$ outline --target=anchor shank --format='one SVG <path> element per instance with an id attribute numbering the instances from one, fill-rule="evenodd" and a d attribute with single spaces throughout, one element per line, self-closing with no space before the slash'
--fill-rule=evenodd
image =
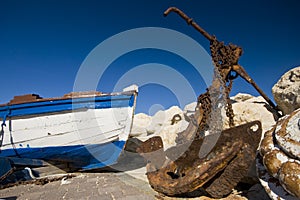
<path id="1" fill-rule="evenodd" d="M 210 41 L 213 41 L 215 37 L 210 35 L 209 33 L 208 33 L 195 22 L 194 22 L 192 18 L 189 17 L 183 12 L 179 9 L 175 7 L 171 7 L 169 8 L 164 12 L 164 16 L 167 16 L 170 12 L 174 12 L 178 14 L 181 17 L 190 25 L 191 25 L 205 37 Z"/>

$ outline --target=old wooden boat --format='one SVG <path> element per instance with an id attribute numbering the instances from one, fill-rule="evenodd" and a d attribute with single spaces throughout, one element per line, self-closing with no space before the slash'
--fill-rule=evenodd
<path id="1" fill-rule="evenodd" d="M 1 163 L 25 163 L 37 165 L 43 161 L 55 163 L 67 163 L 69 168 L 80 170 L 87 170 L 96 169 L 112 165 L 117 162 L 119 156 L 128 138 L 132 124 L 138 90 L 137 86 L 133 85 L 118 93 L 85 92 L 71 93 L 59 98 L 52 98 L 44 99 L 36 95 L 30 95 L 18 96 L 6 104 L 0 106 L 0 117 L 2 121 L 0 136 L 0 159 Z M 8 173 L 10 167 L 1 174 Z"/>

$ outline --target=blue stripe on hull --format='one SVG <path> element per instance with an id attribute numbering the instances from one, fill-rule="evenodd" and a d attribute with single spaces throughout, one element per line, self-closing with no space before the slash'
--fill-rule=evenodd
<path id="1" fill-rule="evenodd" d="M 125 94 L 113 96 L 106 96 L 86 97 L 70 99 L 54 100 L 28 103 L 12 105 L 4 106 L 0 107 L 0 118 L 12 117 L 21 116 L 41 114 L 60 112 L 65 111 L 69 111 L 81 109 L 99 109 L 106 108 L 131 107 L 134 105 L 134 95 L 136 94 L 130 93 L 132 94 L 125 95 Z"/>
<path id="2" fill-rule="evenodd" d="M 51 147 L 29 148 L 17 148 L 16 150 L 21 158 L 40 159 L 47 161 L 56 161 L 67 162 L 79 169 L 86 170 L 95 169 L 104 167 L 109 166 L 116 163 L 122 151 L 126 141 L 115 141 L 103 144 L 76 145 L 72 146 Z M 15 150 L 13 149 L 1 150 L 0 155 L 2 157 L 16 157 Z"/>

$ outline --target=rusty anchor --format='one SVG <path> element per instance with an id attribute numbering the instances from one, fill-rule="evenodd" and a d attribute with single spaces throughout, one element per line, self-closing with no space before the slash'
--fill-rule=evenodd
<path id="1" fill-rule="evenodd" d="M 199 157 L 200 146 L 205 142 L 210 142 L 213 136 L 209 135 L 203 138 L 193 140 L 191 144 L 184 144 L 189 146 L 188 150 L 183 153 L 177 160 L 169 160 L 166 158 L 172 158 L 172 151 L 179 150 L 175 148 L 165 152 L 161 149 L 157 149 L 154 153 L 149 153 L 151 143 L 159 143 L 162 148 L 162 142 L 160 137 L 152 138 L 143 145 L 139 150 L 148 160 L 147 169 L 147 177 L 151 186 L 157 191 L 169 196 L 174 196 L 191 192 L 201 187 L 203 187 L 209 195 L 216 198 L 220 198 L 229 194 L 236 185 L 247 173 L 252 163 L 255 158 L 262 131 L 260 122 L 256 121 L 225 130 L 221 134 L 214 148 L 203 158 Z"/>
<path id="2" fill-rule="evenodd" d="M 200 188 L 204 189 L 207 194 L 215 198 L 220 198 L 229 194 L 238 183 L 247 173 L 251 165 L 255 159 L 257 149 L 260 141 L 262 129 L 260 121 L 255 121 L 239 126 L 234 126 L 234 115 L 229 95 L 232 85 L 234 79 L 240 76 L 253 86 L 272 108 L 277 111 L 277 115 L 280 116 L 280 112 L 274 104 L 246 72 L 244 68 L 237 63 L 242 53 L 242 48 L 232 44 L 226 45 L 209 34 L 190 18 L 177 8 L 171 7 L 164 12 L 165 17 L 171 12 L 179 14 L 188 24 L 192 26 L 210 41 L 210 47 L 213 63 L 215 67 L 213 81 L 207 92 L 199 96 L 194 116 L 190 121 L 187 129 L 183 132 L 178 134 L 176 141 L 176 146 L 164 151 L 162 139 L 157 136 L 146 141 L 138 148 L 138 152 L 148 161 L 147 168 L 147 175 L 150 185 L 157 191 L 166 195 L 173 196 L 185 194 L 196 190 Z M 222 123 L 218 122 L 220 111 L 219 104 L 225 109 L 226 115 L 229 119 L 230 128 L 226 130 L 222 130 Z"/>

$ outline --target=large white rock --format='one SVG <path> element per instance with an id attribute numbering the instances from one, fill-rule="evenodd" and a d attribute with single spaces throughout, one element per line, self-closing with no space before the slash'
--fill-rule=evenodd
<path id="1" fill-rule="evenodd" d="M 261 96 L 255 97 L 248 94 L 246 94 L 240 93 L 235 96 L 231 97 L 232 102 L 233 100 L 232 108 L 233 106 L 234 116 L 235 114 L 234 119 L 235 125 L 240 125 L 249 122 L 257 120 L 261 121 L 262 125 L 263 133 L 272 127 L 275 123 L 275 111 L 271 112 L 271 108 L 269 107 L 267 103 Z M 225 118 L 224 124 L 224 128 L 229 128 L 228 118 L 227 117 L 223 117 L 224 120 Z"/>
<path id="2" fill-rule="evenodd" d="M 143 113 L 139 113 L 134 116 L 132 129 L 130 135 L 130 136 L 134 137 L 141 136 L 146 136 L 147 134 L 147 128 L 151 123 L 152 119 L 151 116 L 149 116 Z"/>
<path id="3" fill-rule="evenodd" d="M 172 107 L 164 111 L 159 111 L 152 117 L 152 121 L 151 125 L 147 128 L 147 131 L 148 135 L 152 134 L 152 136 L 160 136 L 162 139 L 164 143 L 164 149 L 168 149 L 172 146 L 177 145 L 175 141 L 178 133 L 183 131 L 187 128 L 188 124 L 189 123 L 184 120 L 184 115 L 182 110 L 177 106 L 172 106 Z"/>
<path id="4" fill-rule="evenodd" d="M 143 141 L 144 141 L 151 137 L 156 136 L 161 136 L 164 143 L 164 149 L 168 148 L 175 145 L 175 140 L 177 136 L 177 133 L 181 132 L 186 129 L 188 123 L 184 119 L 183 111 L 177 106 L 175 106 L 163 111 L 159 111 L 152 117 L 145 114 L 139 114 L 135 115 L 131 136 L 134 136 Z"/>
<path id="5" fill-rule="evenodd" d="M 191 116 L 194 114 L 196 106 L 197 106 L 197 102 L 193 102 L 189 104 L 188 104 L 184 107 L 183 111 L 185 115 L 190 117 Z"/>
<path id="6" fill-rule="evenodd" d="M 152 118 L 152 119 L 151 123 L 149 127 L 147 127 L 147 131 L 148 135 L 149 135 L 160 132 L 165 126 L 175 125 L 183 119 L 184 119 L 183 112 L 178 106 L 173 106 L 168 109 L 164 111 L 158 111 Z M 172 122 L 172 120 L 176 120 L 174 122 L 174 124 Z M 174 118 L 175 114 L 177 117 Z"/>
<path id="7" fill-rule="evenodd" d="M 282 110 L 284 114 L 288 114 L 300 107 L 300 66 L 290 70 L 283 75 L 277 83 L 273 86 L 272 91 L 275 101 L 280 109 Z"/>

